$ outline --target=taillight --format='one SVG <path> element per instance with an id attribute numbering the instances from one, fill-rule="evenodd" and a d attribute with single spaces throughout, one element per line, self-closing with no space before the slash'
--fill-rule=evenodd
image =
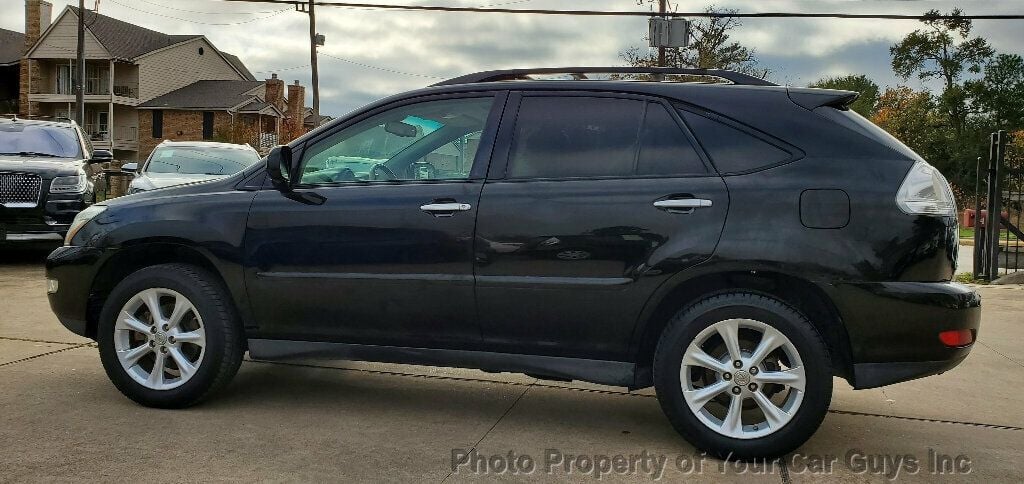
<path id="1" fill-rule="evenodd" d="M 974 339 L 973 331 L 969 329 L 962 329 L 960 330 L 952 330 L 940 332 L 939 337 L 940 341 L 945 345 L 949 347 L 962 347 L 967 346 L 973 343 Z"/>
<path id="2" fill-rule="evenodd" d="M 940 172 L 932 166 L 923 162 L 917 162 L 910 170 L 897 193 L 896 202 L 900 209 L 907 214 L 916 215 L 949 216 L 955 216 L 956 209 L 955 202 L 949 184 Z"/>

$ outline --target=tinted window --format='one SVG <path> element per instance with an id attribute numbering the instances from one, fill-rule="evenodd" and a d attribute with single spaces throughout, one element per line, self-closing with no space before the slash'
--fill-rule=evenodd
<path id="1" fill-rule="evenodd" d="M 259 155 L 254 151 L 247 149 L 239 149 L 215 147 L 194 147 L 158 146 L 151 155 L 150 160 L 144 171 L 148 173 L 172 173 L 187 174 L 228 175 L 236 173 L 260 160 Z"/>
<path id="2" fill-rule="evenodd" d="M 572 97 L 525 97 L 522 101 L 518 113 L 508 171 L 511 178 L 543 178 L 609 176 L 627 176 L 633 174 L 637 150 L 637 137 L 645 103 L 637 100 Z"/>
<path id="3" fill-rule="evenodd" d="M 703 174 L 707 172 L 706 168 L 689 140 L 664 106 L 654 103 L 649 103 L 643 127 L 641 131 L 641 144 L 636 174 L 641 175 L 658 175 Z"/>
<path id="4" fill-rule="evenodd" d="M 423 180 L 465 179 L 469 177 L 483 130 L 494 99 L 490 97 L 440 100 L 401 106 L 378 114 L 335 133 L 316 143 L 306 152 L 301 183 L 312 184 L 357 181 Z"/>
<path id="5" fill-rule="evenodd" d="M 81 156 L 82 151 L 76 129 L 70 126 L 42 125 L 30 125 L 14 122 L 0 124 L 0 154 L 7 154 L 16 155 L 24 152 L 28 156 L 71 158 L 76 158 Z"/>
<path id="6" fill-rule="evenodd" d="M 725 173 L 744 172 L 775 164 L 787 160 L 791 155 L 787 152 L 744 132 L 717 121 L 683 110 L 679 110 L 682 116 L 694 133 L 697 139 L 720 172 Z"/>

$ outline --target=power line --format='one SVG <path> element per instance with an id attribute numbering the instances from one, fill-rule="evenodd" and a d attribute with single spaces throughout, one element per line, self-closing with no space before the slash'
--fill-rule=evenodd
<path id="1" fill-rule="evenodd" d="M 446 79 L 445 77 L 430 75 L 407 72 L 363 63 L 321 52 L 319 54 L 336 60 L 337 60 L 362 67 L 386 72 L 422 78 L 439 79 Z"/>
<path id="2" fill-rule="evenodd" d="M 962 15 L 957 16 L 945 14 L 933 15 L 828 13 L 766 12 L 700 12 L 667 12 L 659 15 L 667 17 L 747 18 L 821 18 L 854 19 L 909 20 L 947 19 L 984 20 L 1024 20 L 1024 14 L 996 14 Z M 648 11 L 592 10 L 571 10 L 523 9 L 441 6 L 381 4 L 321 0 L 315 2 L 316 6 L 384 10 L 487 13 L 578 16 L 617 16 L 650 17 L 653 13 Z M 237 2 L 296 5 L 308 3 L 295 0 L 220 0 L 228 2 Z"/>
<path id="3" fill-rule="evenodd" d="M 147 14 L 170 19 L 197 24 L 215 26 L 231 26 L 245 24 L 271 18 L 291 10 L 291 8 L 286 8 L 274 11 L 270 15 L 237 22 L 229 22 L 223 23 L 196 21 L 191 19 L 178 17 L 152 12 L 127 5 L 114 0 L 109 0 L 110 2 L 125 8 Z M 266 3 L 271 3 L 286 4 L 286 2 L 263 2 Z"/>
<path id="4" fill-rule="evenodd" d="M 275 13 L 279 11 L 275 10 L 250 12 L 217 12 L 199 11 L 172 7 L 148 0 L 135 0 L 165 9 L 188 13 L 212 15 L 250 15 L 270 13 Z"/>

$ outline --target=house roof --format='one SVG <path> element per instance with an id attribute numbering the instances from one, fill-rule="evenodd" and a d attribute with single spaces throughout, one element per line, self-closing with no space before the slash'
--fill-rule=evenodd
<path id="1" fill-rule="evenodd" d="M 0 65 L 10 65 L 19 63 L 23 54 L 25 38 L 23 33 L 13 31 L 4 29 L 0 29 Z"/>
<path id="2" fill-rule="evenodd" d="M 264 81 L 226 80 L 201 80 L 157 97 L 139 105 L 138 108 L 155 108 L 220 110 L 226 110 L 244 103 L 248 104 L 259 99 L 249 92 L 262 85 Z"/>
<path id="3" fill-rule="evenodd" d="M 221 53 L 235 68 L 237 70 L 241 73 L 246 80 L 252 81 L 256 80 L 255 76 L 251 73 L 238 57 L 232 54 L 226 53 L 228 52 L 221 51 Z"/>
<path id="4" fill-rule="evenodd" d="M 89 30 L 106 49 L 113 58 L 118 59 L 130 60 L 150 52 L 188 40 L 202 37 L 202 35 L 174 35 L 162 33 L 87 10 L 85 14 L 84 20 Z M 75 15 L 79 15 L 81 11 L 76 7 L 68 7 Z"/>
<path id="5" fill-rule="evenodd" d="M 304 118 L 303 120 L 304 124 L 312 124 L 314 120 L 313 112 L 312 108 L 306 107 L 303 114 Z M 325 123 L 334 119 L 333 117 L 321 114 L 319 117 L 320 121 L 317 125 L 321 125 Z"/>

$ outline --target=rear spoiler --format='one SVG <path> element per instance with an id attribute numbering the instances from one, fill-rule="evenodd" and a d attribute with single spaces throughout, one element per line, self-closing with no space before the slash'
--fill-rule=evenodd
<path id="1" fill-rule="evenodd" d="M 790 98 L 794 103 L 809 110 L 824 106 L 828 106 L 843 110 L 847 109 L 849 105 L 859 97 L 859 93 L 851 91 L 810 88 L 798 88 L 788 87 L 787 91 Z"/>

